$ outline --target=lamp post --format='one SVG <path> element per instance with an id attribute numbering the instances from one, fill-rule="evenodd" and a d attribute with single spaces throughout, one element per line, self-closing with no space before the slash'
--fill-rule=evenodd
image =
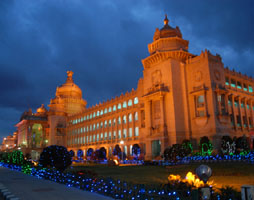
<path id="1" fill-rule="evenodd" d="M 199 178 L 206 184 L 208 180 L 212 174 L 212 170 L 209 166 L 205 165 L 201 165 L 196 169 L 196 173 Z M 210 200 L 211 196 L 211 189 L 208 187 L 205 187 L 201 188 L 201 190 L 202 200 Z"/>
<path id="2" fill-rule="evenodd" d="M 124 145 L 123 147 L 124 141 L 122 140 L 121 139 L 120 143 L 122 147 L 123 151 L 124 150 Z M 122 153 L 122 157 L 121 155 L 123 161 L 123 152 Z"/>

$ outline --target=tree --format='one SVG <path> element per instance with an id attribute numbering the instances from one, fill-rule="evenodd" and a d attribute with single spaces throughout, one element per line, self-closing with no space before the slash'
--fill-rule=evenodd
<path id="1" fill-rule="evenodd" d="M 190 140 L 184 139 L 186 140 L 183 140 L 182 144 L 182 148 L 184 152 L 185 155 L 183 156 L 188 156 L 189 155 L 193 152 L 193 148 L 191 143 Z"/>
<path id="2" fill-rule="evenodd" d="M 169 147 L 165 149 L 164 154 L 164 159 L 167 160 L 172 160 L 176 161 L 180 158 L 186 157 L 185 156 L 185 151 L 182 146 L 181 144 L 175 144 L 171 147 Z"/>
<path id="3" fill-rule="evenodd" d="M 250 149 L 247 139 L 245 135 L 243 135 L 243 136 L 236 139 L 236 148 L 239 154 L 240 153 L 245 151 L 249 151 Z"/>
<path id="4" fill-rule="evenodd" d="M 53 145 L 45 148 L 44 149 L 40 156 L 39 163 L 41 166 L 46 167 L 51 167 L 55 168 L 60 171 L 64 171 L 67 167 L 71 165 L 72 161 L 71 160 L 71 155 L 66 148 L 62 146 Z"/>

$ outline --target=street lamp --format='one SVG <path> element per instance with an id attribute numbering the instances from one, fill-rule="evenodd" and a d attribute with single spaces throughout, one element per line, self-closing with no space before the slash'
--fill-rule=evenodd
<path id="1" fill-rule="evenodd" d="M 124 145 L 123 147 L 124 141 L 122 140 L 121 139 L 120 143 L 122 147 L 123 151 L 124 150 Z M 122 153 L 122 161 L 123 159 L 123 152 Z"/>

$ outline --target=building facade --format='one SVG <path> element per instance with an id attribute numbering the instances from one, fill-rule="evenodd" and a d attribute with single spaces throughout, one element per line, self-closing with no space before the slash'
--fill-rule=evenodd
<path id="1" fill-rule="evenodd" d="M 18 131 L 18 145 L 29 150 L 39 150 L 45 146 L 56 144 L 65 146 L 76 154 L 80 150 L 86 155 L 100 148 L 105 148 L 107 156 L 111 156 L 116 144 L 128 155 L 133 154 L 133 147 L 139 148 L 145 159 L 152 159 L 161 155 L 167 147 L 173 144 L 180 143 L 185 139 L 189 139 L 196 148 L 201 136 L 208 136 L 217 150 L 220 145 L 221 137 L 227 135 L 232 137 L 245 135 L 250 138 L 253 145 L 252 133 L 254 114 L 254 80 L 247 76 L 224 67 L 220 56 L 211 54 L 208 50 L 202 51 L 199 56 L 188 52 L 189 41 L 183 39 L 180 29 L 171 27 L 166 16 L 163 28 L 155 30 L 152 44 L 148 45 L 149 56 L 142 60 L 143 66 L 143 76 L 138 82 L 137 89 L 92 107 L 86 109 L 86 102 L 82 97 L 82 91 L 73 81 L 73 72 L 67 72 L 67 82 L 56 89 L 56 98 L 51 100 L 48 111 L 43 107 L 35 113 L 26 114 L 17 125 Z"/>

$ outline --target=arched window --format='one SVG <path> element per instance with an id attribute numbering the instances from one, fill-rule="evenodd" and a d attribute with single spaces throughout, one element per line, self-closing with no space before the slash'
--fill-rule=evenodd
<path id="1" fill-rule="evenodd" d="M 99 134 L 97 134 L 97 141 L 99 141 Z"/>
<path id="2" fill-rule="evenodd" d="M 134 104 L 138 104 L 138 97 L 135 97 L 134 100 Z"/>
<path id="3" fill-rule="evenodd" d="M 99 129 L 99 123 L 97 123 L 97 129 Z"/>
<path id="4" fill-rule="evenodd" d="M 96 116 L 96 112 L 93 113 L 93 118 L 97 117 Z"/>
<path id="5" fill-rule="evenodd" d="M 107 112 L 107 108 L 104 109 L 104 114 L 108 113 Z"/>
<path id="6" fill-rule="evenodd" d="M 116 139 L 116 131 L 114 131 L 113 134 L 113 139 Z"/>
<path id="7" fill-rule="evenodd" d="M 123 131 L 123 138 L 126 138 L 127 134 L 127 130 L 125 128 Z"/>
<path id="8" fill-rule="evenodd" d="M 97 111 L 97 117 L 100 115 L 100 111 Z"/>
<path id="9" fill-rule="evenodd" d="M 121 103 L 118 104 L 118 109 L 121 109 Z"/>
<path id="10" fill-rule="evenodd" d="M 128 102 L 128 106 L 132 106 L 132 101 L 131 98 Z"/>
<path id="11" fill-rule="evenodd" d="M 117 125 L 116 124 L 116 119 L 114 117 L 113 122 L 113 126 Z"/>
<path id="12" fill-rule="evenodd" d="M 109 140 L 111 140 L 111 132 L 109 132 Z"/>
<path id="13" fill-rule="evenodd" d="M 135 131 L 134 136 L 139 136 L 139 128 L 137 127 L 135 127 Z"/>
<path id="14" fill-rule="evenodd" d="M 109 127 L 111 127 L 111 120 L 109 120 Z"/>
<path id="15" fill-rule="evenodd" d="M 113 111 L 116 111 L 116 105 L 113 106 Z"/>
<path id="16" fill-rule="evenodd" d="M 86 116 L 83 117 L 85 122 L 86 119 Z"/>
<path id="17" fill-rule="evenodd" d="M 123 108 L 126 108 L 127 106 L 127 104 L 125 100 L 123 103 Z"/>
<path id="18" fill-rule="evenodd" d="M 103 115 L 103 110 L 101 110 L 100 115 Z"/>
<path id="19" fill-rule="evenodd" d="M 132 128 L 129 128 L 129 137 L 132 137 Z"/>
<path id="20" fill-rule="evenodd" d="M 96 125 L 94 123 L 93 126 L 93 130 L 95 130 Z"/>
<path id="21" fill-rule="evenodd" d="M 104 125 L 105 129 L 107 126 L 107 120 L 105 120 Z"/>
<path id="22" fill-rule="evenodd" d="M 105 132 L 104 135 L 104 140 L 107 140 L 107 132 Z"/>
<path id="23" fill-rule="evenodd" d="M 119 130 L 118 133 L 118 138 L 121 139 L 121 130 Z"/>
<path id="24" fill-rule="evenodd" d="M 138 121 L 138 112 L 135 112 L 135 121 Z"/>
<path id="25" fill-rule="evenodd" d="M 126 124 L 126 115 L 124 115 L 123 118 L 123 124 Z"/>
<path id="26" fill-rule="evenodd" d="M 89 120 L 89 115 L 87 115 L 87 120 Z"/>
<path id="27" fill-rule="evenodd" d="M 92 112 L 90 115 L 90 119 L 92 119 Z"/>
<path id="28" fill-rule="evenodd" d="M 103 122 L 101 122 L 100 128 L 103 128 Z"/>
<path id="29" fill-rule="evenodd" d="M 129 117 L 129 122 L 132 122 L 132 114 L 130 112 Z"/>
<path id="30" fill-rule="evenodd" d="M 83 128 L 81 126 L 80 131 L 80 133 L 83 133 Z"/>
<path id="31" fill-rule="evenodd" d="M 103 133 L 101 133 L 101 140 L 103 140 Z"/>
<path id="32" fill-rule="evenodd" d="M 112 108 L 110 106 L 108 109 L 108 112 L 111 112 Z"/>

